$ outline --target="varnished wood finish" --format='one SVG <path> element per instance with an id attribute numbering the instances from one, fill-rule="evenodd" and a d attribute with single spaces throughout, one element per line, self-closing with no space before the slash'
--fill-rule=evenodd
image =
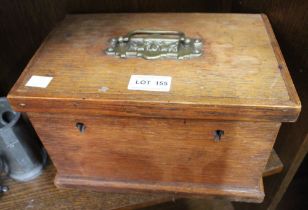
<path id="1" fill-rule="evenodd" d="M 292 121 L 296 120 L 300 110 L 300 103 L 286 67 L 279 62 L 282 58 L 276 50 L 275 41 L 272 35 L 268 35 L 270 24 L 260 15 L 224 14 L 108 14 L 104 15 L 80 15 L 68 16 L 50 35 L 31 61 L 10 93 L 8 97 L 16 110 L 26 112 L 57 112 L 86 113 L 123 116 L 138 116 L 180 118 L 195 118 L 204 119 Z M 204 55 L 200 58 L 182 61 L 170 60 L 159 60 L 151 61 L 140 59 L 120 59 L 113 57 L 107 56 L 102 52 L 107 47 L 109 39 L 114 36 L 124 35 L 128 32 L 140 28 L 147 28 L 177 30 L 183 31 L 189 36 L 202 38 L 205 44 Z M 131 74 L 166 75 L 173 77 L 171 91 L 167 93 L 135 91 L 127 90 L 127 85 Z M 26 83 L 32 75 L 42 75 L 55 77 L 47 89 L 24 87 Z M 108 91 L 104 92 L 100 91 L 101 87 L 107 87 Z"/>
<path id="2" fill-rule="evenodd" d="M 128 194 L 98 192 L 72 189 L 56 188 L 53 183 L 53 180 L 56 173 L 56 169 L 50 162 L 40 176 L 34 180 L 26 183 L 14 181 L 8 178 L 2 178 L 1 184 L 9 186 L 10 191 L 1 195 L 0 196 L 0 210 L 10 210 L 12 209 L 19 210 L 27 208 L 34 209 L 54 210 L 55 208 L 60 209 L 103 209 L 107 210 L 111 209 L 124 210 L 134 210 L 160 204 L 156 209 L 164 209 L 167 204 L 161 204 L 167 202 L 171 202 L 177 205 L 178 207 L 183 205 L 183 202 L 178 197 L 160 193 L 154 194 L 153 193 L 149 194 L 140 193 Z M 219 210 L 232 210 L 232 204 L 225 200 L 218 200 L 207 198 L 208 199 L 196 200 L 186 200 L 190 205 L 193 204 L 192 210 L 198 209 L 202 210 L 206 207 Z M 276 165 L 272 160 L 275 158 L 270 158 L 263 175 Z"/>
<path id="3" fill-rule="evenodd" d="M 263 177 L 270 176 L 279 173 L 283 170 L 283 165 L 280 159 L 275 151 L 276 150 L 272 150 L 270 157 L 266 165 L 265 169 L 263 173 Z"/>
<path id="4" fill-rule="evenodd" d="M 260 202 L 264 196 L 261 177 L 280 126 L 281 121 L 295 121 L 300 111 L 300 102 L 268 21 L 264 15 L 200 14 L 123 14 L 79 15 L 68 16 L 49 36 L 28 65 L 8 97 L 16 111 L 28 112 L 34 126 L 58 169 L 58 173 L 55 183 L 60 186 L 71 186 L 101 190 L 126 190 L 157 191 L 187 195 L 203 195 L 224 196 L 230 199 Z M 107 48 L 109 38 L 140 28 L 166 29 L 183 31 L 189 36 L 197 37 L 205 41 L 204 55 L 197 59 L 179 61 L 175 60 L 167 60 L 121 59 L 105 55 L 103 51 Z M 166 93 L 127 90 L 127 84 L 131 74 L 140 74 L 172 76 L 171 91 Z M 26 87 L 25 84 L 32 75 L 50 76 L 54 78 L 47 88 Z M 222 142 L 214 142 L 213 132 L 219 129 L 225 131 Z M 81 134 L 76 128 L 76 122 L 86 123 L 86 132 Z"/>
<path id="5" fill-rule="evenodd" d="M 281 123 L 267 122 L 258 123 L 252 122 L 224 122 L 193 120 L 134 118 L 99 116 L 65 115 L 41 113 L 29 113 L 29 117 L 58 170 L 58 176 L 55 184 L 67 186 L 82 186 L 86 188 L 102 189 L 107 188 L 133 190 L 148 190 L 172 192 L 185 194 L 227 196 L 234 199 L 241 199 L 261 201 L 264 195 L 259 183 L 279 128 Z M 213 132 L 218 129 L 222 129 L 225 133 L 220 142 L 214 142 Z M 75 126 L 77 122 L 85 123 L 86 131 L 82 134 Z"/>
<path id="6" fill-rule="evenodd" d="M 103 12 L 147 12 L 151 11 L 160 12 L 164 11 L 169 12 L 183 11 L 188 12 L 201 12 L 208 11 L 245 13 L 243 12 L 256 13 L 264 13 L 268 15 L 289 68 L 304 107 L 300 120 L 295 124 L 284 125 L 281 130 L 281 136 L 278 140 L 277 151 L 282 158 L 285 166 L 285 170 L 281 175 L 267 178 L 265 185 L 267 198 L 263 205 L 253 205 L 245 206 L 241 209 L 266 209 L 272 202 L 274 197 L 275 207 L 288 184 L 284 180 L 290 180 L 297 168 L 292 166 L 297 164 L 302 161 L 297 157 L 298 152 L 303 153 L 303 144 L 302 143 L 307 131 L 307 106 L 308 102 L 306 93 L 308 89 L 306 78 L 307 74 L 307 30 L 304 30 L 307 22 L 307 1 L 303 0 L 292 0 L 288 1 L 282 0 L 252 0 L 220 1 L 210 1 L 206 0 L 202 1 L 183 0 L 179 1 L 175 4 L 171 1 L 148 0 L 104 1 L 73 0 L 68 4 L 67 11 L 76 13 Z M 4 97 L 12 86 L 28 60 L 33 55 L 34 51 L 39 45 L 42 39 L 54 24 L 58 20 L 65 14 L 65 1 L 42 0 L 38 1 L 31 0 L 27 1 L 3 0 L 1 3 L 1 28 L 0 39 L 2 51 L 0 57 L 0 94 Z M 278 187 L 283 183 L 283 188 Z M 292 173 L 287 173 L 291 169 Z"/>
<path id="7" fill-rule="evenodd" d="M 56 188 L 53 182 L 56 171 L 55 167 L 51 164 L 48 164 L 41 175 L 34 180 L 27 182 L 17 182 L 8 178 L 1 178 L 1 183 L 6 185 L 11 189 L 6 193 L 0 193 L 0 210 L 23 210 L 27 209 L 40 210 L 52 210 L 59 209 L 63 210 L 78 209 L 84 209 L 88 210 L 93 209 L 111 210 L 122 209 L 135 209 L 142 203 L 148 203 L 153 205 L 159 201 L 162 202 L 165 200 L 172 200 L 173 196 L 169 196 L 164 194 L 153 194 L 137 193 L 131 194 L 125 193 L 97 192 L 86 190 Z"/>
<path id="8" fill-rule="evenodd" d="M 296 123 L 286 123 L 282 125 L 277 139 L 275 145 L 275 150 L 279 156 L 284 166 L 284 170 L 280 173 L 274 176 L 266 177 L 264 180 L 266 197 L 262 204 L 253 204 L 235 203 L 236 209 L 241 210 L 260 210 L 267 209 L 271 210 L 280 209 L 277 207 L 297 169 L 307 152 L 307 139 L 305 139 L 308 129 L 308 84 L 307 80 L 308 76 L 308 38 L 308 32 L 307 28 L 308 16 L 307 9 L 308 5 L 308 1 L 304 0 L 292 0 L 288 1 L 280 0 L 269 0 L 264 1 L 254 0 L 244 0 L 242 1 L 235 1 L 234 12 L 248 12 L 257 13 L 261 12 L 267 14 L 273 28 L 281 49 L 285 58 L 293 80 L 302 103 L 302 111 Z M 286 200 L 291 199 L 285 197 Z"/>

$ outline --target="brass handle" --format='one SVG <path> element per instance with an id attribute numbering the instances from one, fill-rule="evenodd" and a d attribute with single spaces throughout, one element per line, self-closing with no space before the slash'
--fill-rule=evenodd
<path id="1" fill-rule="evenodd" d="M 190 59 L 196 57 L 198 57 L 202 55 L 203 44 L 201 40 L 193 38 L 186 37 L 184 33 L 180 31 L 158 30 L 150 30 L 143 29 L 130 32 L 123 36 L 116 37 L 111 39 L 109 47 L 105 51 L 107 55 L 116 56 L 122 58 L 141 57 L 145 59 L 158 59 L 162 58 L 173 59 Z M 139 37 L 135 35 L 147 35 Z M 169 35 L 176 36 L 171 38 Z"/>
<path id="2" fill-rule="evenodd" d="M 128 41 L 134 36 L 139 34 L 150 35 L 174 35 L 179 36 L 179 40 L 185 41 L 185 34 L 183 32 L 177 31 L 172 31 L 156 30 L 134 30 L 136 31 L 129 32 L 123 39 L 124 41 Z"/>

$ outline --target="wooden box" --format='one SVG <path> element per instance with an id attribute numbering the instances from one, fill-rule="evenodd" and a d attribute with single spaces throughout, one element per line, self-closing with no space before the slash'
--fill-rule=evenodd
<path id="1" fill-rule="evenodd" d="M 202 195 L 223 196 L 231 199 L 259 202 L 263 200 L 262 174 L 276 138 L 281 122 L 291 122 L 296 120 L 302 107 L 269 22 L 266 16 L 257 14 L 181 14 L 111 14 L 71 15 L 66 17 L 47 38 L 30 62 L 7 97 L 16 111 L 27 113 L 57 169 L 55 184 L 59 186 L 118 191 L 149 191 L 174 193 L 182 195 Z M 122 58 L 106 54 L 114 37 L 125 36 L 129 31 L 142 30 L 182 31 L 187 36 L 202 42 L 201 55 L 185 59 L 168 58 L 148 59 L 138 57 Z M 130 81 L 138 83 L 138 78 L 132 81 L 132 75 L 144 75 L 152 82 L 160 76 L 167 80 L 169 89 L 135 89 L 128 86 Z M 149 49 L 156 48 L 151 45 Z"/>

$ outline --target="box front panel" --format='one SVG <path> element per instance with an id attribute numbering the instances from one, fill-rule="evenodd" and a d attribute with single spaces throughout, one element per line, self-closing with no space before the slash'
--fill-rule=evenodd
<path id="1" fill-rule="evenodd" d="M 279 128 L 280 123 L 264 122 L 237 122 L 233 121 L 221 122 L 217 121 L 138 118 L 95 116 L 88 116 L 28 113 L 34 126 L 53 161 L 60 175 L 108 181 L 117 181 L 147 183 L 154 183 L 164 185 L 189 185 L 191 189 L 185 191 L 192 192 L 194 186 L 211 186 L 215 188 L 259 189 L 259 182 Z M 224 131 L 220 141 L 215 141 L 214 133 L 218 130 Z M 85 130 L 76 127 L 77 123 L 85 125 Z"/>

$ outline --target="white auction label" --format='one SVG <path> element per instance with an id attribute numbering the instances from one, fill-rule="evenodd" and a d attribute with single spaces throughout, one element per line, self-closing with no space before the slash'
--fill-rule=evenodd
<path id="1" fill-rule="evenodd" d="M 28 81 L 25 86 L 34 87 L 46 88 L 49 84 L 53 78 L 54 77 L 40 76 L 33 75 Z"/>
<path id="2" fill-rule="evenodd" d="M 128 89 L 131 90 L 135 90 L 152 91 L 169 92 L 171 87 L 171 83 L 172 77 L 168 76 L 163 76 L 143 75 L 131 75 L 131 77 L 128 85 Z"/>

